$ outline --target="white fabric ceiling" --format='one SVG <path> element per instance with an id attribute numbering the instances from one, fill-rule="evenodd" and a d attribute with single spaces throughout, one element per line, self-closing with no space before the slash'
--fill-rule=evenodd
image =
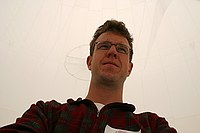
<path id="1" fill-rule="evenodd" d="M 10 1 L 6 0 L 0 0 L 0 99 L 1 103 L 0 108 L 0 126 L 14 122 L 16 118 L 22 115 L 24 111 L 28 109 L 31 104 L 41 99 L 45 101 L 55 99 L 60 102 L 66 102 L 66 99 L 71 98 L 85 97 L 87 93 L 90 74 L 86 67 L 85 60 L 89 52 L 88 45 L 96 28 L 102 24 L 108 19 L 115 19 L 123 21 L 135 38 L 134 43 L 134 69 L 131 75 L 126 82 L 124 93 L 124 102 L 133 103 L 137 108 L 136 113 L 147 111 L 157 112 L 160 116 L 165 116 L 171 126 L 175 127 L 181 133 L 200 132 L 199 120 L 200 122 L 200 37 L 200 0 L 83 0 L 14 0 Z"/>

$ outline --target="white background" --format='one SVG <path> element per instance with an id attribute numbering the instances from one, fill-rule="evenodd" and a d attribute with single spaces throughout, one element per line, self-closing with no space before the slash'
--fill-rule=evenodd
<path id="1" fill-rule="evenodd" d="M 170 125 L 174 127 L 181 133 L 192 133 L 200 131 L 199 120 L 200 122 L 200 35 L 200 0 L 83 0 L 0 0 L 0 126 L 15 122 L 16 118 L 21 116 L 31 105 L 39 100 L 47 101 L 54 99 L 62 103 L 66 102 L 67 98 L 72 98 L 76 99 L 80 97 L 84 98 L 87 94 L 90 76 L 90 72 L 86 68 L 85 60 L 89 52 L 89 43 L 97 27 L 101 25 L 108 19 L 116 19 L 124 22 L 135 39 L 134 42 L 134 68 L 132 73 L 126 82 L 124 92 L 124 102 L 133 103 L 136 107 L 136 113 L 147 111 L 151 111 L 163 116 L 169 121 Z"/>

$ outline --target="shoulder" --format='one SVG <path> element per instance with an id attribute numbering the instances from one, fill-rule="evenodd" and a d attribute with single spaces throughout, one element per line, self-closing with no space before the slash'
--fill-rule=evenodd
<path id="1" fill-rule="evenodd" d="M 41 100 L 40 100 L 36 102 L 37 103 L 32 105 L 42 106 L 40 107 L 47 106 L 58 107 L 64 105 L 62 104 L 61 103 L 56 101 L 57 100 L 45 101 L 45 102 Z"/>
<path id="2" fill-rule="evenodd" d="M 160 116 L 156 113 L 152 112 L 142 112 L 144 113 L 135 114 L 135 117 L 140 121 L 148 121 L 150 123 L 155 124 L 159 122 L 166 122 L 167 124 L 167 122 L 164 117 Z"/>
<path id="3" fill-rule="evenodd" d="M 47 101 L 40 100 L 36 102 L 36 105 L 35 103 L 31 105 L 31 107 L 35 107 L 36 106 L 40 108 L 52 107 L 57 108 L 61 107 L 63 104 L 60 103 L 55 100 Z"/>
<path id="4" fill-rule="evenodd" d="M 140 124 L 144 126 L 144 125 L 147 126 L 147 124 L 150 129 L 151 127 L 151 130 L 161 132 L 159 131 L 163 131 L 168 132 L 169 131 L 173 133 L 176 133 L 176 130 L 174 128 L 170 127 L 168 121 L 163 117 L 162 117 L 155 113 L 151 112 L 145 112 L 143 113 L 135 114 L 135 118 L 138 120 Z"/>
<path id="5" fill-rule="evenodd" d="M 155 122 L 160 119 L 164 119 L 164 118 L 159 116 L 155 113 L 151 112 L 144 112 L 142 113 L 134 114 L 136 119 L 141 122 L 149 122 L 147 123 L 151 122 L 149 123 Z"/>
<path id="6" fill-rule="evenodd" d="M 26 111 L 30 112 L 29 111 L 34 112 L 38 112 L 45 113 L 50 112 L 54 113 L 52 112 L 57 112 L 65 109 L 65 111 L 67 107 L 68 109 L 67 103 L 61 103 L 55 100 L 46 101 L 40 100 L 30 106 L 30 108 Z"/>
<path id="7" fill-rule="evenodd" d="M 156 113 L 152 112 L 141 112 L 143 113 L 134 114 L 139 118 L 148 118 L 155 117 L 155 118 L 159 117 Z"/>
<path id="8" fill-rule="evenodd" d="M 72 107 L 71 105 L 75 104 L 80 101 L 80 99 L 76 100 L 74 100 L 70 98 L 71 99 L 67 99 L 67 101 L 63 103 L 59 102 L 55 100 L 46 101 L 40 100 L 36 102 L 37 103 L 31 105 L 31 109 L 32 108 L 36 107 L 44 110 L 52 110 L 50 109 L 55 110 L 65 110 Z"/>

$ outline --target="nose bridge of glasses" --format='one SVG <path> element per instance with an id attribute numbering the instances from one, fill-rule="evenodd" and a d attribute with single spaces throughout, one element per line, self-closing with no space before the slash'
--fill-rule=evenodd
<path id="1" fill-rule="evenodd" d="M 108 49 L 112 49 L 114 46 L 114 49 L 117 53 L 118 49 L 117 46 L 118 48 L 118 44 L 116 44 L 110 43 L 110 48 Z"/>
<path id="2" fill-rule="evenodd" d="M 111 44 L 110 48 L 114 45 L 115 47 L 115 49 L 117 52 L 127 54 L 128 52 L 128 48 L 129 50 L 128 46 L 124 45 L 126 44 L 121 44 L 117 43 L 116 44 Z"/>

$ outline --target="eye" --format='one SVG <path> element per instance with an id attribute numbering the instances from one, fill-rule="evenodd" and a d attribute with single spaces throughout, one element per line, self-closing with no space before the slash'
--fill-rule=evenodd
<path id="1" fill-rule="evenodd" d="M 102 42 L 97 45 L 97 49 L 104 50 L 108 50 L 110 48 L 110 44 L 107 42 Z"/>
<path id="2" fill-rule="evenodd" d="M 127 54 L 129 49 L 127 49 L 129 48 L 121 44 L 118 44 L 117 47 L 117 51 L 124 54 Z"/>

